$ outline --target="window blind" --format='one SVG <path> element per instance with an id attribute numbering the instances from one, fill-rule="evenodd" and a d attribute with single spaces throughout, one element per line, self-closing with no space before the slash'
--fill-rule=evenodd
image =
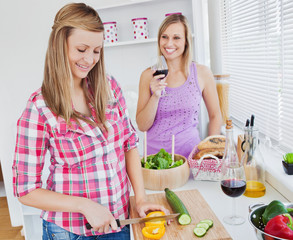
<path id="1" fill-rule="evenodd" d="M 223 68 L 225 72 L 230 74 L 230 116 L 243 127 L 247 119 L 253 114 L 255 115 L 255 124 L 263 135 L 270 139 L 280 147 L 287 150 L 293 151 L 293 2 L 290 0 L 221 0 L 221 25 L 223 61 Z"/>

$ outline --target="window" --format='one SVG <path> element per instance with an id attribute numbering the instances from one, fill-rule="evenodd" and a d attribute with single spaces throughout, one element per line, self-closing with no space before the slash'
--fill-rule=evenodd
<path id="1" fill-rule="evenodd" d="M 223 70 L 231 75 L 230 80 L 230 116 L 243 127 L 247 119 L 253 114 L 255 115 L 255 123 L 261 133 L 282 149 L 286 151 L 293 151 L 293 4 L 292 0 L 221 0 L 221 22 L 223 61 Z"/>

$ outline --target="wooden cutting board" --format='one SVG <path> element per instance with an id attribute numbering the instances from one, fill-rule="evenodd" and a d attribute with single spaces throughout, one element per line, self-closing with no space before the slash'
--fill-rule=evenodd
<path id="1" fill-rule="evenodd" d="M 160 240 L 188 240 L 192 239 L 213 240 L 230 240 L 232 239 L 222 224 L 211 209 L 198 190 L 185 190 L 183 191 L 174 191 L 184 204 L 188 210 L 191 216 L 192 220 L 191 224 L 183 226 L 178 223 L 177 219 L 171 222 L 171 224 L 167 226 L 165 234 Z M 198 238 L 194 235 L 193 230 L 198 222 L 204 219 L 209 219 L 213 220 L 214 224 L 212 228 L 210 228 L 205 236 L 201 238 Z M 166 199 L 164 193 L 159 193 L 157 194 L 153 194 L 147 195 L 149 201 L 152 202 L 163 205 L 166 208 L 170 210 L 170 213 L 174 213 L 173 212 Z M 139 224 L 132 224 L 133 231 L 133 235 L 135 240 L 146 240 L 149 238 L 145 238 L 142 233 L 142 228 L 146 225 L 143 223 Z M 132 195 L 130 198 L 130 217 L 135 218 L 139 217 L 137 212 L 135 208 L 135 200 Z"/>

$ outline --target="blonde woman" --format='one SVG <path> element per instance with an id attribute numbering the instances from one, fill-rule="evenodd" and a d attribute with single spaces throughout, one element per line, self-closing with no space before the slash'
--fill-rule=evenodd
<path id="1" fill-rule="evenodd" d="M 139 216 L 144 217 L 147 210 L 160 210 L 168 212 L 165 208 L 145 201 L 145 195 L 139 156 L 137 149 L 137 135 L 132 127 L 128 116 L 124 98 L 118 84 L 115 79 L 106 75 L 104 65 L 103 36 L 103 25 L 98 13 L 92 8 L 79 2 L 67 5 L 60 9 L 55 18 L 51 33 L 46 57 L 43 83 L 41 88 L 32 94 L 23 113 L 17 123 L 18 130 L 13 167 L 13 179 L 14 193 L 22 204 L 42 209 L 43 229 L 43 239 L 110 239 L 130 239 L 129 226 L 118 227 L 115 219 L 124 219 L 128 217 L 130 185 L 128 176 L 130 180 L 135 194 L 136 205 Z M 46 161 L 50 161 L 49 166 L 50 173 L 46 182 L 46 188 L 42 188 L 42 171 Z M 91 229 L 86 228 L 87 223 L 91 225 Z M 45 156 L 48 152 L 49 159 Z"/>
<path id="2" fill-rule="evenodd" d="M 221 116 L 216 87 L 212 73 L 208 67 L 198 64 L 192 61 L 192 38 L 190 29 L 185 16 L 180 14 L 174 14 L 165 18 L 160 27 L 158 33 L 158 55 L 165 57 L 168 67 L 168 76 L 162 75 L 153 76 L 154 72 L 151 68 L 146 69 L 141 75 L 139 89 L 139 95 L 136 118 L 137 124 L 141 131 L 147 131 L 147 154 L 155 154 L 163 147 L 167 152 L 171 152 L 172 135 L 175 135 L 175 153 L 187 157 L 200 140 L 197 126 L 201 99 L 203 98 L 208 111 L 209 119 L 209 135 L 220 134 Z M 165 88 L 166 96 L 160 95 Z M 164 81 L 159 81 L 162 77 Z"/>

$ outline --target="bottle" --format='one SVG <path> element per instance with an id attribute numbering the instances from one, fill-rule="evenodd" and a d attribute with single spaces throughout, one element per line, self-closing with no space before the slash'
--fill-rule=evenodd
<path id="1" fill-rule="evenodd" d="M 228 160 L 230 162 L 234 162 L 238 164 L 239 164 L 239 161 L 235 145 L 234 141 L 233 130 L 232 120 L 231 119 L 227 119 L 226 122 L 226 140 L 224 153 L 222 161 Z"/>
<path id="2" fill-rule="evenodd" d="M 228 74 L 223 74 L 219 75 L 214 75 L 214 77 L 216 81 L 216 85 L 219 101 L 220 108 L 222 116 L 223 124 L 224 124 L 227 122 L 225 121 L 229 119 L 229 89 L 230 85 L 229 83 L 230 75 Z"/>
<path id="3" fill-rule="evenodd" d="M 245 196 L 253 198 L 256 198 L 264 196 L 266 192 L 265 181 L 265 166 L 263 158 L 259 147 L 258 130 L 254 127 L 245 127 L 244 142 L 243 146 L 245 151 L 243 155 L 241 160 L 244 166 L 246 178 L 246 190 L 244 193 Z"/>

